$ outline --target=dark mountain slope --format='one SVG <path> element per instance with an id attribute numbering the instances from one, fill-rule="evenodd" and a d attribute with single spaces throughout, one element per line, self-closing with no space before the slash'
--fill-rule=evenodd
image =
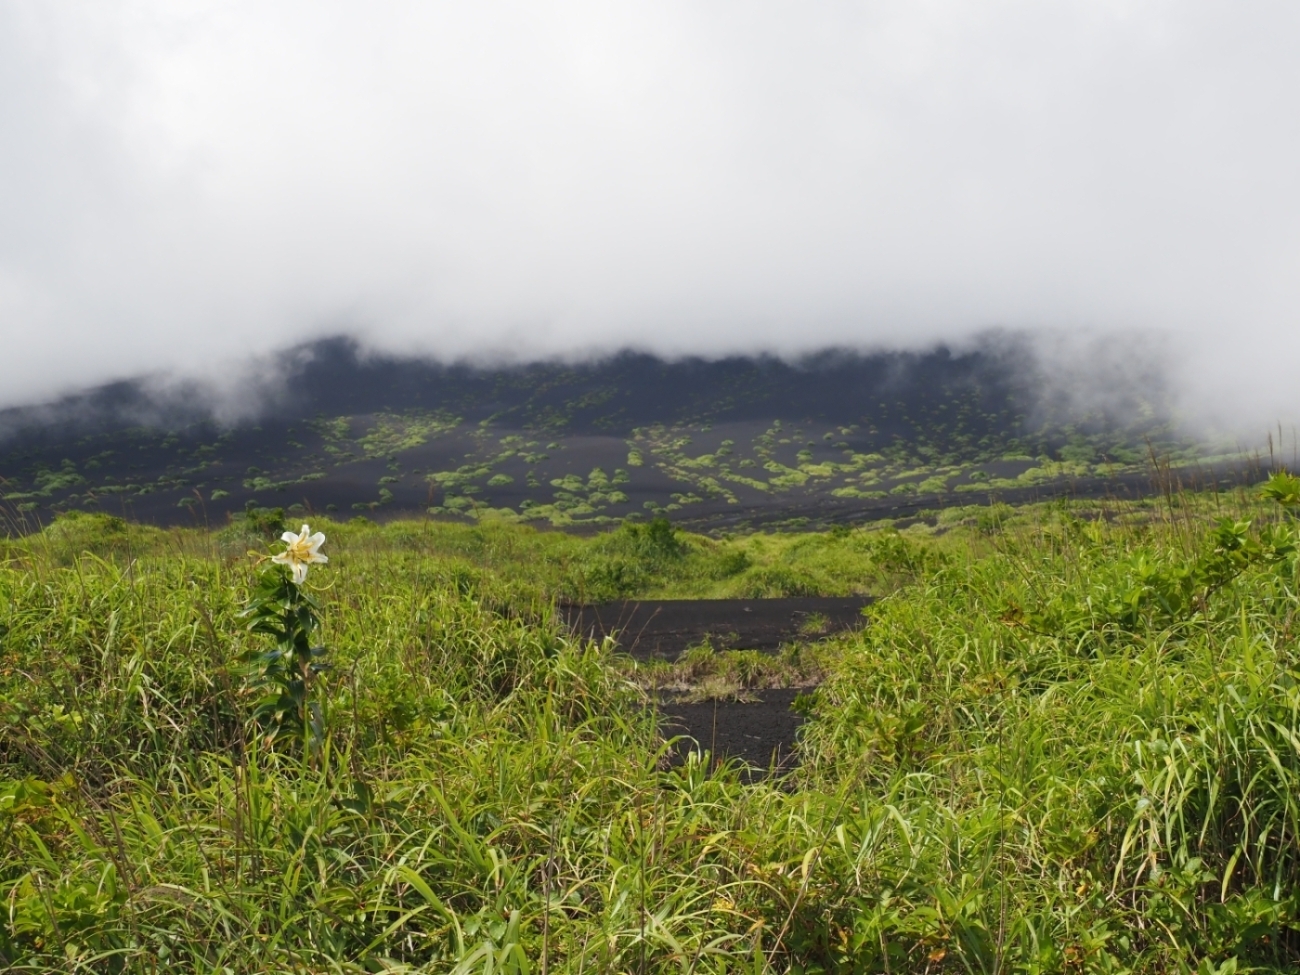
<path id="1" fill-rule="evenodd" d="M 1137 474 L 1150 442 L 1187 454 L 1190 445 L 1173 442 L 1157 390 L 1134 390 L 1133 401 L 1112 410 L 1072 415 L 1043 380 L 1027 347 L 1005 339 L 965 351 L 859 354 L 833 350 L 793 363 L 769 357 L 666 361 L 634 352 L 584 364 L 540 363 L 494 369 L 361 354 L 352 341 L 334 338 L 285 353 L 274 383 L 246 390 L 246 397 L 266 404 L 261 419 L 222 427 L 194 387 L 154 393 L 145 384 L 119 383 L 48 405 L 0 412 L 0 490 L 13 522 L 32 525 L 68 508 L 97 508 L 162 523 L 223 520 L 249 506 L 387 514 L 419 512 L 451 517 L 504 517 L 571 525 L 661 513 L 702 526 L 766 523 L 791 518 L 843 520 L 1048 486 Z"/>

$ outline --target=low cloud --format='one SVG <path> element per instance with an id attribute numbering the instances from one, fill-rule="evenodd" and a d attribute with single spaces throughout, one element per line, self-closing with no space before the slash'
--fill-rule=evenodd
<path id="1" fill-rule="evenodd" d="M 240 381 L 275 388 L 274 352 L 341 331 L 382 352 L 482 361 L 596 355 L 629 346 L 671 356 L 770 352 L 793 357 L 826 346 L 878 349 L 967 342 L 993 327 L 1030 333 L 1083 391 L 1148 381 L 1157 367 L 1201 419 L 1249 426 L 1292 415 L 1300 297 L 1300 129 L 1288 100 L 1300 84 L 1300 9 L 1287 4 L 1168 3 L 898 2 L 793 7 L 783 4 L 410 4 L 142 2 L 94 5 L 31 0 L 0 9 L 0 406 L 47 399 L 79 387 L 147 373 L 228 390 Z M 247 363 L 272 363 L 249 381 Z"/>

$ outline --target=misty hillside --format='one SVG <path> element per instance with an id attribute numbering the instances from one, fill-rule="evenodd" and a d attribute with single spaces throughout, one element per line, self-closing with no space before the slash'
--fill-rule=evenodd
<path id="1" fill-rule="evenodd" d="M 120 383 L 47 405 L 0 412 L 0 491 L 13 524 L 33 526 L 68 508 L 100 510 L 155 523 L 220 523 L 259 506 L 383 517 L 416 512 L 438 517 L 518 519 L 569 526 L 661 514 L 703 528 L 852 520 L 1005 496 L 1010 500 L 1065 489 L 1099 491 L 1142 486 L 1151 448 L 1178 461 L 1196 458 L 1196 446 L 1175 439 L 1158 395 L 1087 412 L 1070 409 L 1070 398 L 1046 384 L 1026 350 L 1010 343 L 957 352 L 857 354 L 829 352 L 794 363 L 771 358 L 666 361 L 632 352 L 594 363 L 485 368 L 359 355 L 354 343 L 337 338 L 295 350 L 275 385 L 250 393 L 267 403 L 258 419 L 223 427 L 194 395 L 152 394 L 141 384 Z"/>

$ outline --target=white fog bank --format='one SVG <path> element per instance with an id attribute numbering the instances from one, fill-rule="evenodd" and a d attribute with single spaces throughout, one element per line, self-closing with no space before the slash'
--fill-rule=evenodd
<path id="1" fill-rule="evenodd" d="M 872 4 L 391 4 L 16 0 L 0 12 L 0 405 L 28 402 L 115 378 L 157 373 L 230 382 L 241 364 L 322 335 L 349 332 L 379 351 L 499 360 L 640 348 L 667 355 L 923 347 L 1000 327 L 1036 333 L 1074 371 L 1093 361 L 1100 388 L 1122 377 L 1139 349 L 1172 370 L 1189 412 L 1246 427 L 1300 414 L 1291 379 L 1300 361 L 1300 118 L 1290 103 L 1300 84 L 1300 7 L 1287 4 L 890 1 Z"/>

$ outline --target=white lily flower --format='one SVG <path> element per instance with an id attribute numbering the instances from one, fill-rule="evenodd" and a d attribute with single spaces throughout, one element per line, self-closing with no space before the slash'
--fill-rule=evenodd
<path id="1" fill-rule="evenodd" d="M 328 558 L 319 552 L 319 548 L 325 541 L 325 534 L 318 532 L 312 535 L 308 525 L 304 524 L 300 534 L 285 532 L 281 538 L 287 545 L 287 550 L 272 557 L 272 562 L 289 566 L 291 570 L 294 584 L 300 585 L 306 580 L 309 564 L 328 563 Z"/>

